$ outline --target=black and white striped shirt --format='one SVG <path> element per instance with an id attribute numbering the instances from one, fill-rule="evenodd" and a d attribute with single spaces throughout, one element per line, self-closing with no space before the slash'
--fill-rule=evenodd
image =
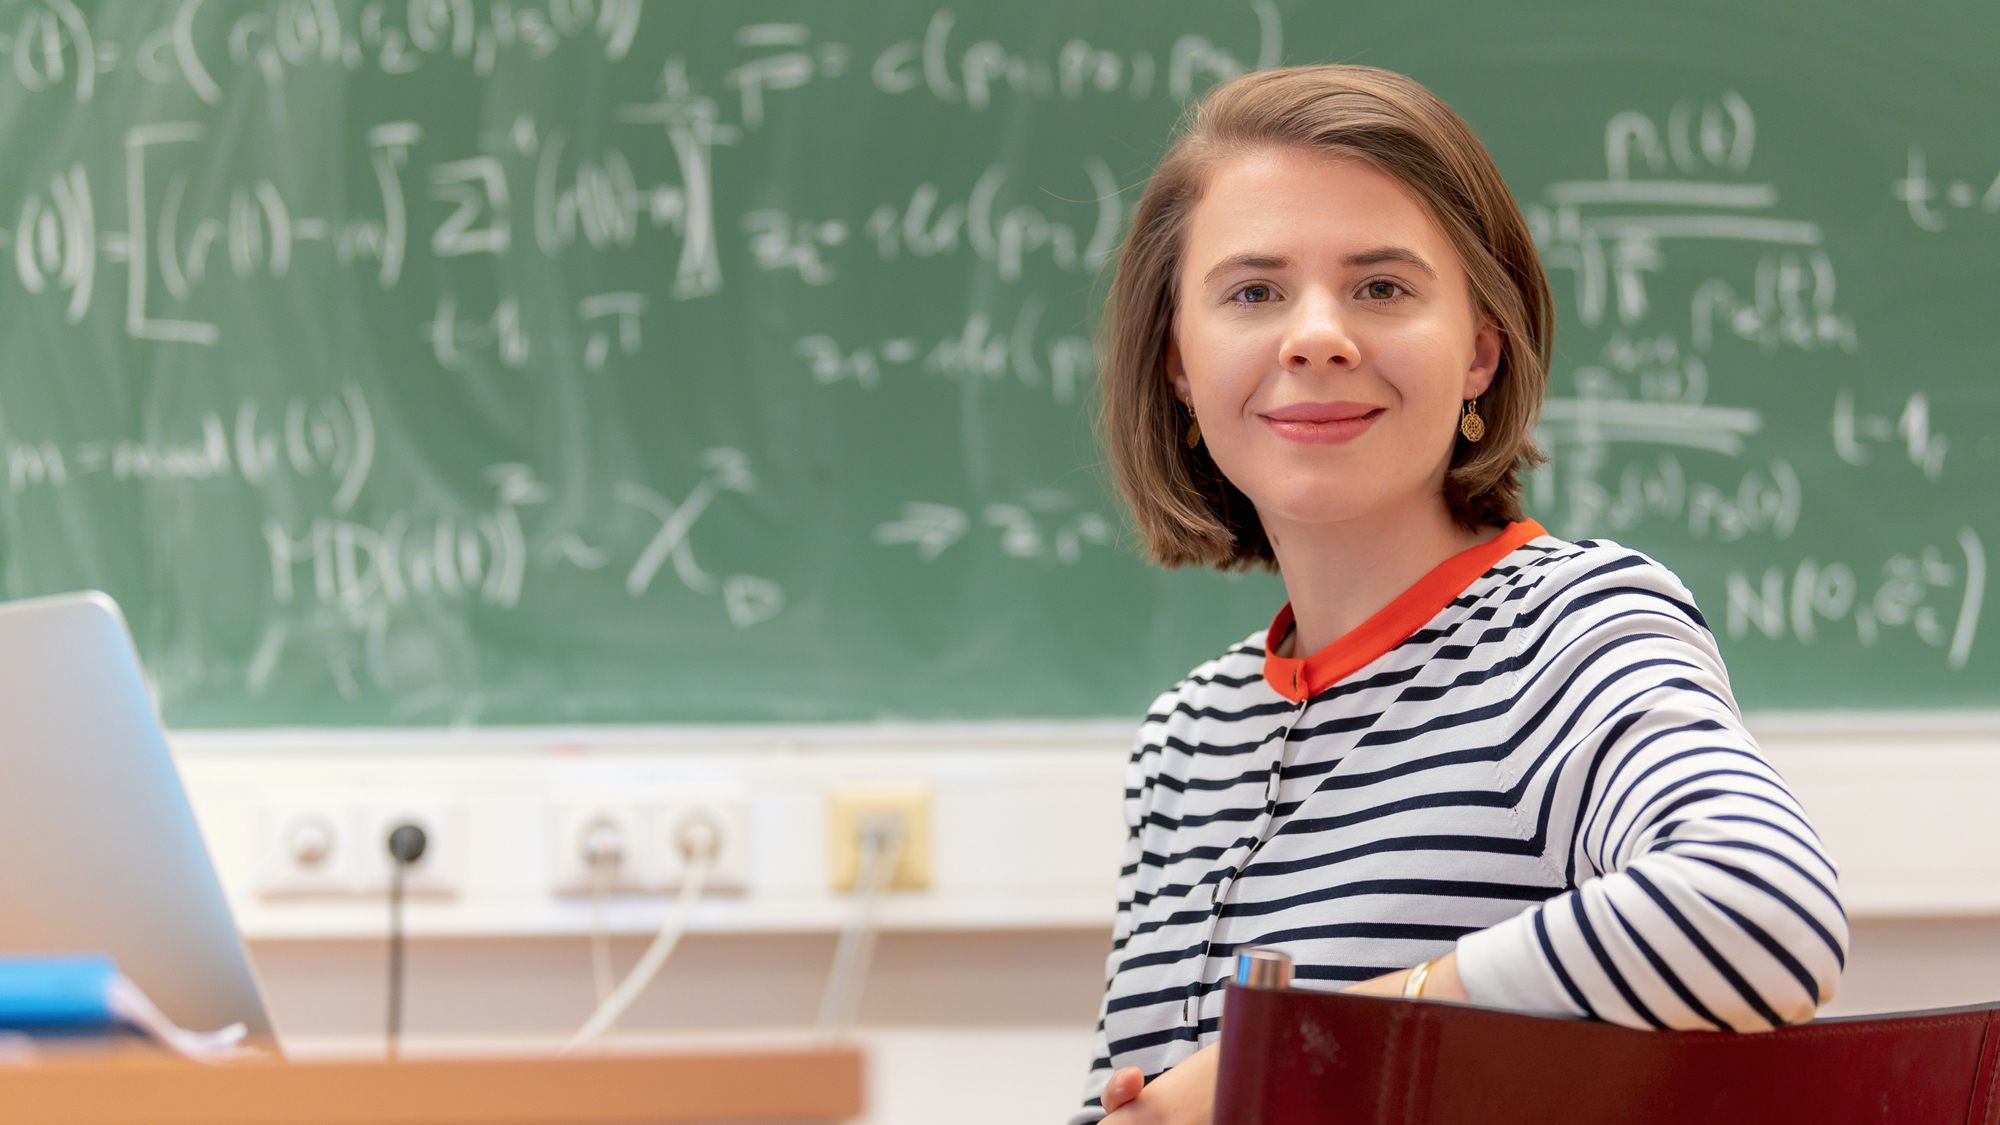
<path id="1" fill-rule="evenodd" d="M 1128 770 L 1124 806 L 1129 832 L 1095 1057 L 1078 1123 L 1098 1118 L 1098 1094 L 1114 1069 L 1137 1065 L 1150 1079 L 1216 1038 L 1223 985 L 1237 947 L 1276 946 L 1292 954 L 1300 986 L 1334 989 L 1452 952 L 1474 1003 L 1531 1012 L 1594 1017 L 1637 1028 L 1761 1029 L 1806 1020 L 1835 993 L 1848 939 L 1833 867 L 1799 806 L 1746 731 L 1713 639 L 1683 584 L 1649 557 L 1609 542 L 1564 543 L 1527 522 L 1445 564 L 1365 625 L 1306 661 L 1267 656 L 1290 616 L 1199 668 L 1157 701 L 1144 721 Z"/>

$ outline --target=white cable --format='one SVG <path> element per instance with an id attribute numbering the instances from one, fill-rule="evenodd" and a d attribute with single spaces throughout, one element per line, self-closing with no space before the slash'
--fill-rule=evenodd
<path id="1" fill-rule="evenodd" d="M 595 861 L 592 865 L 591 918 L 591 932 L 590 943 L 595 1002 L 601 1006 L 613 991 L 615 981 L 610 952 L 610 937 L 606 909 L 606 901 L 613 872 L 612 863 Z"/>
<path id="2" fill-rule="evenodd" d="M 607 916 L 607 901 L 618 872 L 626 860 L 627 842 L 619 825 L 607 817 L 600 816 L 585 826 L 578 841 L 581 857 L 588 866 L 590 875 L 591 917 L 590 947 L 595 1004 L 602 1005 L 614 989 L 616 982 L 611 956 L 611 938 Z"/>
<path id="3" fill-rule="evenodd" d="M 696 821 L 689 828 L 682 842 L 688 856 L 680 891 L 668 916 L 651 944 L 625 979 L 597 1009 L 560 1053 L 566 1054 L 597 1037 L 610 1028 L 629 1006 L 646 988 L 663 965 L 684 933 L 694 906 L 699 900 L 714 860 L 719 842 L 712 826 Z M 706 840 L 695 834 L 695 829 L 702 829 Z"/>
<path id="4" fill-rule="evenodd" d="M 817 1029 L 831 1035 L 851 1026 L 856 1017 L 876 937 L 875 913 L 881 897 L 892 882 L 902 851 L 901 833 L 893 829 L 865 832 L 858 858 L 855 886 L 856 910 L 839 943 L 818 1016 Z"/>
<path id="5" fill-rule="evenodd" d="M 181 1028 L 168 1019 L 134 983 L 121 974 L 114 977 L 107 987 L 106 1005 L 114 1015 L 137 1026 L 183 1056 L 205 1061 L 214 1060 L 235 1051 L 246 1037 L 246 1026 L 238 1022 L 214 1032 L 196 1032 Z"/>

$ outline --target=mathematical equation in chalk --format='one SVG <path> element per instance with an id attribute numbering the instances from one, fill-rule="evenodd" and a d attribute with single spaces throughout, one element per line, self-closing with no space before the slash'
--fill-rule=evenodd
<path id="1" fill-rule="evenodd" d="M 298 533 L 276 518 L 265 522 L 274 601 L 284 607 L 304 597 L 297 572 L 310 573 L 310 599 L 365 618 L 392 611 L 413 599 L 474 597 L 507 609 L 518 604 L 529 571 L 571 567 L 595 572 L 614 562 L 613 551 L 575 529 L 529 530 L 522 514 L 548 501 L 549 488 L 529 466 L 506 462 L 487 469 L 494 504 L 485 512 L 424 516 L 398 511 L 370 525 L 321 517 Z M 645 597 L 665 569 L 689 592 L 720 597 L 731 622 L 743 628 L 772 618 L 783 606 L 783 590 L 768 579 L 740 574 L 717 579 L 696 558 L 693 531 L 704 514 L 723 496 L 755 492 L 757 482 L 744 452 L 716 447 L 700 454 L 700 477 L 679 500 L 671 500 L 639 482 L 619 481 L 611 491 L 620 515 L 618 532 L 638 546 L 622 573 L 622 588 L 633 598 Z"/>
<path id="2" fill-rule="evenodd" d="M 1669 247 L 1743 243 L 1758 249 L 1750 279 L 1711 278 L 1699 284 L 1688 311 L 1689 336 L 1701 352 L 1710 349 L 1718 335 L 1734 335 L 1772 350 L 1785 345 L 1807 350 L 1830 346 L 1853 352 L 1857 344 L 1853 320 L 1835 310 L 1836 281 L 1821 223 L 1771 214 L 1779 201 L 1778 185 L 1721 178 L 1748 171 L 1755 148 L 1756 122 L 1750 106 L 1738 94 L 1726 93 L 1697 110 L 1693 101 L 1679 102 L 1669 113 L 1664 131 L 1646 114 L 1631 110 L 1612 116 L 1604 133 L 1606 179 L 1552 183 L 1524 210 L 1548 268 L 1568 272 L 1574 284 L 1578 321 L 1596 327 L 1613 311 L 1620 325 L 1636 325 L 1654 311 L 1646 278 L 1670 269 Z"/>
<path id="3" fill-rule="evenodd" d="M 298 397 L 274 409 L 246 399 L 231 418 L 210 412 L 184 441 L 90 439 L 66 443 L 0 434 L 9 495 L 62 492 L 96 477 L 119 482 L 238 483 L 269 490 L 292 480 L 318 480 L 328 489 L 327 512 L 301 531 L 272 518 L 264 523 L 275 601 L 284 606 L 300 596 L 293 569 L 308 568 L 312 597 L 354 614 L 399 606 L 412 597 L 476 595 L 495 606 L 514 606 L 531 566 L 545 569 L 565 565 L 594 572 L 615 561 L 608 547 L 588 541 L 589 528 L 526 529 L 520 514 L 548 500 L 548 488 L 529 466 L 508 463 L 488 469 L 495 504 L 488 511 L 423 519 L 400 511 L 366 526 L 349 518 L 377 460 L 375 422 L 365 397 L 350 385 L 337 395 L 316 401 Z M 665 568 L 689 591 L 721 597 L 731 621 L 743 627 L 768 619 L 784 605 L 777 585 L 752 575 L 713 576 L 697 562 L 692 534 L 697 521 L 723 496 L 754 493 L 758 484 L 746 453 L 717 447 L 699 454 L 700 477 L 680 499 L 669 499 L 640 482 L 620 481 L 611 490 L 619 537 L 639 544 L 621 578 L 630 597 L 644 597 Z"/>
<path id="4" fill-rule="evenodd" d="M 1703 511 L 1726 508 L 1686 503 L 1694 495 L 1673 455 L 1620 464 L 1619 447 L 1664 444 L 1734 457 L 1754 456 L 1768 420 L 1759 409 L 1726 404 L 1765 360 L 1784 352 L 1854 355 L 1862 343 L 1854 319 L 1839 305 L 1837 269 L 1821 223 L 1779 213 L 1779 185 L 1749 179 L 1757 142 L 1757 116 L 1743 97 L 1727 91 L 1709 100 L 1680 101 L 1661 117 L 1630 110 L 1610 116 L 1604 131 L 1605 179 L 1552 183 L 1524 210 L 1548 266 L 1569 281 L 1582 333 L 1604 340 L 1595 359 L 1561 373 L 1574 395 L 1553 393 L 1544 409 L 1541 435 L 1555 457 L 1530 490 L 1538 508 L 1555 513 L 1557 532 L 1572 537 L 1635 526 L 1642 518 L 1687 516 L 1690 535 L 1703 537 Z M 1842 463 L 1859 466 L 1881 461 L 1875 447 L 1896 441 L 1927 480 L 1945 474 L 1950 438 L 1934 428 L 1924 392 L 1906 393 L 1894 411 L 1859 407 L 1851 390 L 1835 395 L 1831 423 L 1824 432 Z M 1798 516 L 1800 484 L 1788 469 L 1784 508 Z M 1655 290 L 1687 293 L 1686 303 L 1663 308 Z M 1740 263 L 1741 274 L 1715 275 L 1717 263 Z M 1760 521 L 1734 520 L 1753 529 Z"/>
<path id="5" fill-rule="evenodd" d="M 349 384 L 337 395 L 316 400 L 297 396 L 279 406 L 267 406 L 255 399 L 245 399 L 232 415 L 209 412 L 183 440 L 93 439 L 68 442 L 23 437 L 0 430 L 0 454 L 4 454 L 7 491 L 15 497 L 35 489 L 62 490 L 95 478 L 143 482 L 236 480 L 257 487 L 275 486 L 283 478 L 320 480 L 331 488 L 330 507 L 336 514 L 349 511 L 367 483 L 376 458 L 375 426 L 367 401 L 357 388 Z"/>
<path id="6" fill-rule="evenodd" d="M 1989 179 L 1977 173 L 1973 178 L 1935 178 L 1931 172 L 1925 148 L 1913 143 L 1908 150 L 1906 174 L 1892 183 L 1891 195 L 1906 208 L 1910 221 L 1921 230 L 1937 233 L 1946 229 L 1952 212 L 1964 212 L 1975 217 L 2000 213 L 2000 172 Z"/>
<path id="7" fill-rule="evenodd" d="M 1020 304 L 1010 324 L 997 325 L 983 313 L 971 314 L 959 330 L 933 342 L 910 336 L 897 336 L 849 349 L 831 335 L 817 334 L 797 339 L 794 353 L 804 362 L 815 382 L 826 384 L 850 382 L 866 391 L 882 387 L 885 378 L 908 372 L 961 381 L 1012 380 L 1029 389 L 1049 394 L 1056 403 L 1074 403 L 1081 387 L 1095 372 L 1095 355 L 1088 339 L 1068 334 L 1044 342 L 1038 331 L 1046 306 L 1040 297 L 1030 295 Z"/>
<path id="8" fill-rule="evenodd" d="M 203 165 L 208 127 L 192 120 L 132 127 L 124 136 L 123 208 L 107 208 L 93 198 L 91 177 L 82 162 L 51 178 L 46 190 L 26 192 L 11 230 L 0 231 L 0 243 L 11 243 L 14 276 L 30 294 L 48 293 L 61 303 L 68 324 L 81 324 L 97 294 L 100 259 L 125 268 L 125 326 L 131 338 L 213 346 L 223 339 L 219 324 L 181 311 L 204 286 L 226 277 L 260 286 L 312 264 L 368 265 L 381 289 L 394 288 L 403 274 L 419 214 L 430 218 L 414 235 L 438 259 L 511 253 L 524 234 L 544 254 L 555 257 L 572 247 L 607 251 L 634 247 L 642 232 L 664 228 L 679 245 L 670 294 L 678 300 L 712 293 L 722 284 L 708 182 L 708 151 L 717 138 L 700 109 L 671 101 L 629 108 L 631 120 L 665 126 L 679 179 L 642 185 L 619 148 L 567 161 L 563 133 L 540 137 L 531 118 L 521 117 L 506 136 L 516 167 L 494 154 L 432 162 L 412 185 L 411 154 L 425 143 L 424 131 L 414 122 L 390 122 L 368 130 L 365 157 L 374 174 L 378 211 L 362 217 L 309 214 L 269 177 L 191 198 L 190 181 Z M 101 230 L 98 216 L 123 211 L 126 230 Z M 583 316 L 611 314 L 631 303 L 619 302 Z M 624 325 L 620 340 L 628 342 L 637 328 Z M 319 246 L 320 264 L 303 260 Z"/>
<path id="9" fill-rule="evenodd" d="M 615 64 L 633 52 L 646 0 L 373 0 L 357 5 L 329 0 L 280 0 L 263 11 L 233 15 L 220 5 L 205 9 L 203 0 L 178 0 L 168 18 L 127 44 L 109 40 L 74 0 L 43 0 L 22 6 L 10 32 L 0 30 L 0 53 L 12 61 L 11 76 L 29 94 L 65 91 L 81 104 L 93 100 L 101 75 L 131 69 L 147 82 L 186 89 L 210 105 L 221 104 L 233 83 L 247 80 L 261 85 L 274 108 L 282 110 L 289 75 L 318 66 L 405 76 L 433 64 L 455 64 L 484 79 L 512 61 L 539 62 L 569 43 L 582 43 Z M 853 74 L 884 95 L 922 92 L 940 101 L 982 111 L 1004 95 L 1073 100 L 1093 95 L 1187 99 L 1208 83 L 1279 65 L 1283 55 L 1283 19 L 1274 0 L 1250 0 L 1245 7 L 1222 15 L 1215 39 L 1195 31 L 1176 35 L 1163 51 L 1109 49 L 1071 38 L 1052 56 L 1018 52 L 997 39 L 966 36 L 954 9 L 941 7 L 877 49 L 817 39 L 809 25 L 792 22 L 753 23 L 737 27 L 720 81 L 737 94 L 744 125 L 762 126 L 769 97 Z"/>
<path id="10" fill-rule="evenodd" d="M 966 38 L 956 36 L 958 17 L 952 9 L 937 9 L 919 36 L 893 43 L 877 53 L 868 72 L 876 89 L 888 95 L 923 93 L 937 100 L 983 111 L 999 94 L 1073 100 L 1092 95 L 1123 94 L 1140 101 L 1159 92 L 1183 102 L 1208 83 L 1279 66 L 1283 56 L 1283 21 L 1274 0 L 1251 0 L 1247 8 L 1255 16 L 1253 54 L 1239 55 L 1202 35 L 1190 33 L 1177 37 L 1164 60 L 1145 50 L 1127 52 L 1101 48 L 1079 39 L 1068 40 L 1053 59 L 1018 53 L 996 39 L 977 40 L 960 47 Z"/>
<path id="11" fill-rule="evenodd" d="M 578 528 L 558 518 L 538 527 L 532 514 L 550 501 L 551 489 L 530 466 L 507 462 L 487 468 L 491 504 L 483 511 L 396 511 L 367 523 L 322 515 L 298 527 L 273 516 L 262 525 L 275 613 L 247 670 L 246 687 L 261 692 L 283 660 L 295 655 L 322 662 L 344 694 L 353 695 L 355 662 L 346 648 L 326 641 L 359 636 L 371 654 L 404 616 L 420 618 L 438 606 L 473 601 L 505 611 L 520 606 L 526 587 L 567 570 L 613 575 L 633 600 L 651 596 L 664 576 L 689 593 L 717 600 L 729 624 L 741 630 L 772 620 L 786 608 L 785 590 L 773 579 L 746 573 L 717 574 L 701 565 L 696 549 L 696 528 L 719 501 L 758 489 L 748 456 L 737 449 L 711 448 L 697 457 L 698 479 L 674 500 L 639 482 L 620 481 L 611 488 L 611 513 L 600 528 Z M 403 686 L 378 654 L 363 661 L 375 686 L 390 691 Z"/>
<path id="12" fill-rule="evenodd" d="M 992 533 L 1002 555 L 1016 559 L 1041 559 L 1070 567 L 1082 562 L 1086 546 L 1107 547 L 1116 541 L 1112 524 L 1096 510 L 1085 510 L 1074 495 L 1056 488 L 1028 489 L 1014 502 L 986 504 L 979 512 L 977 523 Z M 874 543 L 887 548 L 913 547 L 917 560 L 933 562 L 974 529 L 975 519 L 963 509 L 945 504 L 917 501 L 902 504 L 896 518 L 877 524 L 873 532 Z"/>
<path id="13" fill-rule="evenodd" d="M 622 60 L 633 46 L 645 0 L 502 0 L 477 6 L 468 0 L 407 0 L 399 5 L 372 0 L 358 6 L 333 0 L 279 0 L 265 10 L 232 15 L 225 6 L 189 0 L 158 7 L 171 17 L 144 30 L 131 44 L 110 40 L 74 0 L 42 0 L 20 6 L 11 32 L 0 31 L 0 56 L 11 62 L 11 77 L 29 94 L 67 92 L 77 103 L 89 104 L 99 89 L 99 75 L 131 70 L 149 83 L 186 89 L 209 105 L 221 105 L 231 84 L 243 76 L 260 83 L 281 106 L 288 73 L 314 66 L 333 66 L 352 71 L 368 68 L 390 75 L 410 74 L 432 59 L 458 60 L 483 77 L 510 55 L 540 61 L 569 41 L 588 41 L 612 61 Z"/>
<path id="14" fill-rule="evenodd" d="M 1835 247 L 1821 221 L 1782 211 L 1780 184 L 1753 175 L 1759 123 L 1747 99 L 1725 91 L 1713 98 L 1681 100 L 1662 114 L 1622 111 L 1605 122 L 1605 178 L 1549 184 L 1524 210 L 1546 263 L 1573 295 L 1575 323 L 1566 348 L 1589 358 L 1556 373 L 1538 434 L 1553 458 L 1530 478 L 1528 500 L 1558 535 L 1573 539 L 1609 533 L 1654 536 L 1669 528 L 1690 543 L 1785 542 L 1812 520 L 1811 491 L 1834 483 L 1816 475 L 1810 488 L 1794 458 L 1881 473 L 1905 472 L 1914 487 L 1924 488 L 1951 472 L 1954 445 L 1923 390 L 1875 388 L 1852 366 L 1822 367 L 1814 386 L 1791 398 L 1821 404 L 1817 429 L 1773 434 L 1773 420 L 1744 393 L 1788 355 L 1847 357 L 1860 352 L 1863 336 L 1840 301 Z M 1787 566 L 1729 567 L 1717 591 L 1728 636 L 1815 645 L 1843 632 L 1867 648 L 1902 632 L 1943 653 L 1948 670 L 1965 668 L 1975 642 L 1986 582 L 1985 555 L 1977 529 L 1965 525 L 1948 541 L 1894 554 L 1878 565 L 1807 557 Z M 2000 187 L 1980 197 L 1965 180 L 1938 186 L 1929 179 L 1922 149 L 1911 148 L 1909 174 L 1895 189 L 1923 229 L 1943 230 L 1943 208 L 2000 210 Z M 1597 348 L 1577 349 L 1576 330 Z"/>
<path id="15" fill-rule="evenodd" d="M 224 339 L 221 323 L 188 310 L 205 286 L 234 280 L 234 296 L 306 270 L 360 266 L 385 290 L 398 286 L 413 245 L 442 259 L 535 252 L 552 259 L 570 252 L 641 250 L 650 230 L 677 247 L 669 297 L 680 301 L 716 293 L 724 281 L 709 185 L 711 148 L 720 135 L 694 117 L 669 120 L 679 179 L 646 184 L 616 146 L 584 159 L 568 159 L 562 132 L 543 134 L 532 117 L 522 115 L 507 132 L 506 154 L 444 160 L 413 176 L 411 155 L 426 141 L 422 127 L 407 121 L 376 126 L 365 137 L 379 210 L 356 218 L 310 214 L 267 176 L 192 200 L 189 177 L 200 167 L 205 126 L 192 121 L 134 127 L 125 135 L 125 230 L 102 230 L 98 216 L 121 209 L 93 199 L 90 174 L 80 162 L 23 197 L 13 229 L 0 231 L 0 245 L 11 244 L 14 277 L 29 294 L 48 294 L 71 326 L 83 323 L 100 291 L 100 261 L 124 268 L 125 329 L 133 339 L 214 346 Z M 1002 165 L 986 168 L 963 199 L 941 203 L 936 183 L 921 183 L 902 205 L 883 204 L 864 220 L 800 220 L 771 208 L 746 213 L 740 223 L 747 256 L 763 271 L 793 271 L 808 285 L 825 285 L 837 277 L 832 251 L 849 244 L 854 231 L 879 260 L 927 258 L 962 251 L 991 263 L 1002 281 L 1018 282 L 1033 255 L 1060 272 L 1096 272 L 1108 259 L 1125 219 L 1108 165 L 1091 157 L 1074 176 L 1089 218 L 1064 222 L 1031 205 L 996 206 L 1010 173 Z M 468 316 L 447 281 L 421 337 L 442 367 L 461 368 L 468 350 L 492 344 L 503 362 L 522 366 L 535 354 L 518 298 L 500 297 L 491 310 Z M 583 297 L 575 308 L 588 368 L 600 369 L 611 355 L 637 353 L 650 298 L 642 291 L 615 291 Z M 1074 346 L 1064 342 L 1048 360 L 1060 370 L 1079 369 Z M 847 358 L 865 383 L 870 360 Z M 416 198 L 413 178 L 427 182 L 427 193 Z"/>
<path id="16" fill-rule="evenodd" d="M 1769 639 L 1812 645 L 1838 625 L 1845 624 L 1863 646 L 1871 647 L 1906 629 L 1926 646 L 1943 651 L 1949 669 L 1964 669 L 1973 650 L 1988 579 L 1983 541 L 1972 527 L 1962 527 L 1952 543 L 1891 555 L 1875 574 L 1859 573 L 1846 562 L 1803 559 L 1794 568 L 1768 567 L 1758 579 L 1740 569 L 1731 571 L 1727 578 L 1726 628 L 1731 637 L 1740 639 L 1758 633 Z M 1864 591 L 1863 577 L 1869 578 L 1872 589 Z"/>

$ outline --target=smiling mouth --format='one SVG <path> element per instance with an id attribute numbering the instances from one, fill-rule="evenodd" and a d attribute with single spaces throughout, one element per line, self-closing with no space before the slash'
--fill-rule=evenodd
<path id="1" fill-rule="evenodd" d="M 1346 443 L 1366 432 L 1385 411 L 1382 407 L 1358 410 L 1301 410 L 1294 408 L 1259 416 L 1274 434 L 1284 439 L 1303 444 L 1333 445 Z"/>

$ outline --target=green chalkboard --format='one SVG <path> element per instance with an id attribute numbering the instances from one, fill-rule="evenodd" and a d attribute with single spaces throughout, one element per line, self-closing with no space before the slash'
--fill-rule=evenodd
<path id="1" fill-rule="evenodd" d="M 1544 434 L 1555 460 L 1530 486 L 1534 513 L 1559 535 L 1612 537 L 1650 550 L 1684 574 L 1725 643 L 1744 703 L 1761 708 L 1992 706 L 2000 689 L 2000 654 L 1979 629 L 1988 549 L 2000 545 L 1993 352 L 2000 238 L 1999 14 L 1971 4 L 1324 4 L 1291 0 L 692 4 L 647 0 L 11 0 L 0 4 L 0 578 L 8 597 L 100 586 L 126 606 L 170 723 L 209 726 L 1130 716 L 1189 666 L 1258 626 L 1283 598 L 1275 579 L 1151 572 L 1137 561 L 1091 440 L 1091 318 L 1135 192 L 1189 100 L 1225 76 L 1281 62 L 1358 61 L 1410 72 L 1459 108 L 1487 141 L 1535 226 L 1557 287 L 1562 330 Z"/>

